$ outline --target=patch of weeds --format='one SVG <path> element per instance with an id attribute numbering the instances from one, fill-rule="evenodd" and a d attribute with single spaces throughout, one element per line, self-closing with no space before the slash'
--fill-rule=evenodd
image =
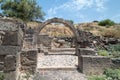
<path id="1" fill-rule="evenodd" d="M 109 56 L 109 55 L 108 51 L 104 50 L 98 50 L 97 53 L 98 51 L 98 55 L 103 56 Z"/>
<path id="2" fill-rule="evenodd" d="M 0 73 L 0 80 L 4 80 L 5 78 L 5 77 L 4 73 Z"/>

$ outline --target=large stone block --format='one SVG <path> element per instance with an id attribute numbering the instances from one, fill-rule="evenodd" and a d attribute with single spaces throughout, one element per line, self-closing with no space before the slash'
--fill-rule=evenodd
<path id="1" fill-rule="evenodd" d="M 20 55 L 21 59 L 20 58 L 21 64 L 21 70 L 31 72 L 29 73 L 34 73 L 36 71 L 37 63 L 37 50 L 30 50 L 28 51 L 22 51 Z"/>
<path id="2" fill-rule="evenodd" d="M 18 46 L 0 46 L 0 55 L 15 55 L 19 52 L 21 48 Z"/>
<path id="3" fill-rule="evenodd" d="M 96 51 L 94 49 L 88 48 L 79 48 L 79 55 L 96 55 Z"/>
<path id="4" fill-rule="evenodd" d="M 3 80 L 17 80 L 16 77 L 16 71 L 12 71 L 12 72 L 5 73 L 5 79 Z"/>
<path id="5" fill-rule="evenodd" d="M 16 57 L 12 55 L 8 55 L 5 57 L 4 64 L 4 72 L 7 73 L 13 71 L 17 70 L 16 69 Z"/>
<path id="6" fill-rule="evenodd" d="M 81 55 L 83 56 L 79 56 L 78 58 L 78 62 L 79 70 L 83 73 L 89 75 L 95 74 L 98 75 L 102 74 L 103 72 L 106 68 L 110 68 L 111 66 L 111 59 L 107 57 L 97 56 Z"/>
<path id="7" fill-rule="evenodd" d="M 0 62 L 0 71 L 3 71 L 4 69 L 4 63 L 2 62 Z"/>
<path id="8" fill-rule="evenodd" d="M 5 55 L 0 55 L 0 62 L 4 62 Z"/>
<path id="9" fill-rule="evenodd" d="M 38 35 L 37 42 L 37 44 L 42 44 L 47 47 L 50 47 L 51 45 L 52 38 L 51 38 L 47 35 Z"/>
<path id="10" fill-rule="evenodd" d="M 118 58 L 113 58 L 112 61 L 112 68 L 118 68 L 119 70 L 120 66 L 120 59 Z"/>
<path id="11" fill-rule="evenodd" d="M 19 33 L 19 31 L 12 32 L 10 31 L 5 31 L 5 34 L 3 38 L 2 43 L 1 45 L 12 46 L 18 46 L 22 45 L 23 36 Z"/>

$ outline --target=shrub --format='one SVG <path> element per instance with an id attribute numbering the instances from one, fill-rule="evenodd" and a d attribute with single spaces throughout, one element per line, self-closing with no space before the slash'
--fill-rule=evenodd
<path id="1" fill-rule="evenodd" d="M 111 53 L 112 57 L 117 58 L 119 58 L 120 56 L 120 44 L 115 44 L 117 45 L 110 45 Z"/>
<path id="2" fill-rule="evenodd" d="M 111 19 L 105 19 L 107 20 L 103 20 L 98 23 L 98 25 L 103 26 L 111 26 L 115 25 L 115 22 L 110 20 Z"/>
<path id="3" fill-rule="evenodd" d="M 120 80 L 120 70 L 118 69 L 106 69 L 104 73 L 106 75 L 109 80 Z"/>
<path id="4" fill-rule="evenodd" d="M 98 51 L 98 55 L 105 56 L 109 56 L 109 55 L 108 51 L 104 50 L 98 50 L 97 53 Z"/>
<path id="5" fill-rule="evenodd" d="M 4 74 L 2 73 L 0 73 L 0 80 L 4 80 L 5 78 Z"/>
<path id="6" fill-rule="evenodd" d="M 111 45 L 112 51 L 120 51 L 120 44 L 115 44 L 117 45 Z"/>
<path id="7" fill-rule="evenodd" d="M 106 76 L 91 76 L 87 79 L 90 80 L 106 80 Z"/>

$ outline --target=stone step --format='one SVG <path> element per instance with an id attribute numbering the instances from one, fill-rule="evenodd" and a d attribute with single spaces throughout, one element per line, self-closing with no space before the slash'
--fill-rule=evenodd
<path id="1" fill-rule="evenodd" d="M 75 48 L 56 48 L 48 50 L 51 52 L 64 52 L 62 51 L 66 52 L 65 51 L 75 52 Z"/>
<path id="2" fill-rule="evenodd" d="M 53 71 L 39 71 L 37 72 L 32 80 L 87 80 L 86 74 L 85 76 L 84 74 L 78 72 L 77 70 L 73 71 L 67 71 L 59 70 L 55 70 Z"/>
<path id="3" fill-rule="evenodd" d="M 59 70 L 68 71 L 72 71 L 77 70 L 77 67 L 73 66 L 66 66 L 68 67 L 64 66 L 66 67 L 62 66 L 58 67 L 54 66 L 49 66 L 51 67 L 41 67 L 36 70 L 41 71 L 52 71 Z"/>

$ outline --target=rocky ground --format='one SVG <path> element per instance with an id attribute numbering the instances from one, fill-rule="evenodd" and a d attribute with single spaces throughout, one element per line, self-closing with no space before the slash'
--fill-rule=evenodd
<path id="1" fill-rule="evenodd" d="M 64 52 L 61 53 L 61 52 L 54 53 L 56 52 L 52 53 L 48 53 L 48 55 L 46 55 L 39 53 L 38 56 L 38 61 L 37 68 L 48 67 L 71 67 L 69 66 L 74 67 L 78 65 L 78 58 L 79 57 L 75 56 L 75 52 L 68 52 L 66 51 Z"/>
<path id="2" fill-rule="evenodd" d="M 68 71 L 58 70 L 60 71 L 56 70 L 58 71 L 52 71 L 40 72 L 36 73 L 34 78 L 32 79 L 35 80 L 87 80 L 85 75 L 80 73 L 76 71 Z"/>

